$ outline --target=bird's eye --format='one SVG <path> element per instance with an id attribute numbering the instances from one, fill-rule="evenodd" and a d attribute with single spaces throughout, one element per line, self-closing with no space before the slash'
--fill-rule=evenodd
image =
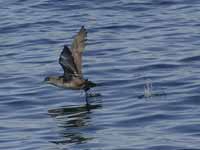
<path id="1" fill-rule="evenodd" d="M 51 78 L 47 77 L 46 76 L 45 81 L 49 81 L 50 79 Z"/>

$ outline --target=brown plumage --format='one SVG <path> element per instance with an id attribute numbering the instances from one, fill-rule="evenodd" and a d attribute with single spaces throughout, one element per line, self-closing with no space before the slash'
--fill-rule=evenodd
<path id="1" fill-rule="evenodd" d="M 87 35 L 87 32 L 83 25 L 80 30 L 75 37 L 72 43 L 71 48 L 65 45 L 60 55 L 59 59 L 59 63 L 62 67 L 64 71 L 64 72 L 63 76 L 51 77 L 53 76 L 45 78 L 45 81 L 50 84 L 52 84 L 59 87 L 74 89 L 82 89 L 86 91 L 90 89 L 92 87 L 96 86 L 96 84 L 88 80 L 83 78 L 82 71 L 82 54 L 85 47 L 85 43 Z"/>

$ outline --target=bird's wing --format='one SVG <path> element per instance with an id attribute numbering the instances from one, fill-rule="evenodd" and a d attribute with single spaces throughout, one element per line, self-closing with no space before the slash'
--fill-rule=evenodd
<path id="1" fill-rule="evenodd" d="M 65 45 L 60 55 L 59 62 L 59 63 L 62 67 L 64 71 L 64 77 L 66 80 L 70 80 L 73 76 L 77 76 L 78 74 L 78 72 L 76 66 L 74 62 L 74 59 L 71 52 L 69 48 Z"/>
<path id="2" fill-rule="evenodd" d="M 72 43 L 71 49 L 72 55 L 74 59 L 74 62 L 76 66 L 78 73 L 78 74 L 82 76 L 82 53 L 85 47 L 85 43 L 87 35 L 87 32 L 85 28 L 84 27 L 83 25 L 80 30 L 75 37 Z"/>

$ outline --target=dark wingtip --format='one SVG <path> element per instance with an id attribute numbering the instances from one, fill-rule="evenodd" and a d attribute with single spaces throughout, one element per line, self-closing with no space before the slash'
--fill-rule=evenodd
<path id="1" fill-rule="evenodd" d="M 68 47 L 65 43 L 64 48 L 68 48 Z"/>
<path id="2" fill-rule="evenodd" d="M 80 32 L 84 32 L 87 33 L 86 28 L 83 26 L 85 25 L 81 26 Z"/>

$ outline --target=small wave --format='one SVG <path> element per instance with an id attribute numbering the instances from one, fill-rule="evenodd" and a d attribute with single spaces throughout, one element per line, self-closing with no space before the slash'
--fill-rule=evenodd
<path id="1" fill-rule="evenodd" d="M 198 56 L 187 57 L 180 60 L 182 62 L 187 62 L 200 61 L 200 55 Z"/>
<path id="2" fill-rule="evenodd" d="M 109 29 L 107 30 L 114 29 L 136 29 L 141 27 L 142 26 L 134 25 L 114 25 L 112 26 L 107 26 L 95 28 L 94 29 L 98 30 L 105 29 Z"/>
<path id="3" fill-rule="evenodd" d="M 178 4 L 181 2 L 169 0 L 163 0 L 165 1 L 161 0 L 152 0 L 152 4 L 156 5 L 165 6 L 170 6 L 173 5 Z"/>
<path id="4" fill-rule="evenodd" d="M 0 29 L 0 33 L 4 33 L 9 34 L 7 33 L 21 32 L 22 28 L 23 30 L 26 29 L 31 29 L 36 26 L 49 25 L 55 25 L 59 24 L 59 25 L 63 23 L 59 21 L 51 21 L 47 20 L 45 21 L 32 22 L 17 24 L 13 24 L 5 26 Z"/>
<path id="5" fill-rule="evenodd" d="M 142 65 L 135 69 L 138 71 L 141 70 L 145 70 L 158 69 L 160 70 L 163 69 L 161 70 L 166 69 L 172 69 L 180 67 L 180 65 L 176 64 L 170 64 L 164 63 L 161 63 L 157 64 L 153 64 L 142 66 Z"/>

